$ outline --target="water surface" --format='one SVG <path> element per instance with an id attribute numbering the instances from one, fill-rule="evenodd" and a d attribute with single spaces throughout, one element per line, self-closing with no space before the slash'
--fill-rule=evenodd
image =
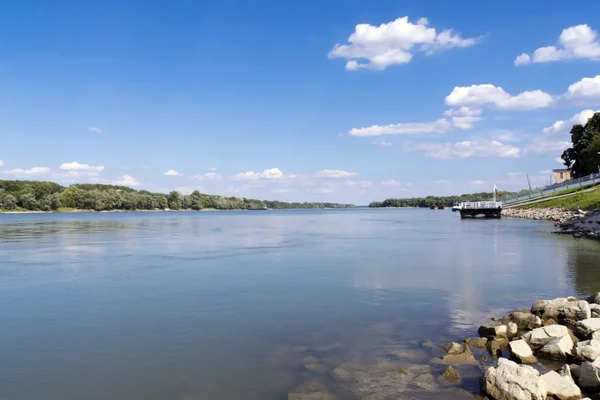
<path id="1" fill-rule="evenodd" d="M 143 399 L 147 400 L 246 399 L 286 399 L 288 391 L 305 382 L 320 381 L 341 399 L 356 396 L 356 389 L 332 379 L 330 370 L 348 361 L 370 365 L 399 362 L 412 351 L 422 351 L 420 343 L 427 338 L 440 343 L 474 334 L 478 325 L 511 308 L 528 307 L 533 299 L 585 294 L 600 290 L 599 244 L 551 234 L 552 224 L 514 219 L 461 221 L 458 215 L 446 210 L 395 209 L 391 210 L 308 210 L 256 212 L 97 213 L 84 214 L 0 215 L 0 399 Z M 407 351 L 395 359 L 401 348 Z"/>

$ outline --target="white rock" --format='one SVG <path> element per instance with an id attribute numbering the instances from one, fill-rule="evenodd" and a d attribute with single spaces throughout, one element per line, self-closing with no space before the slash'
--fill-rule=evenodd
<path id="1" fill-rule="evenodd" d="M 575 355 L 579 360 L 584 361 L 595 361 L 600 355 L 600 340 L 594 339 L 590 339 L 592 340 L 583 341 L 576 344 L 574 351 Z"/>
<path id="2" fill-rule="evenodd" d="M 546 384 L 548 395 L 553 395 L 557 397 L 561 400 L 571 400 L 581 398 L 581 391 L 571 378 L 559 375 L 556 371 L 551 371 L 541 376 L 541 378 Z"/>
<path id="3" fill-rule="evenodd" d="M 513 320 L 517 325 L 519 329 L 534 329 L 542 326 L 542 322 L 539 317 L 531 313 L 525 312 L 516 311 L 511 313 L 511 316 Z"/>
<path id="4" fill-rule="evenodd" d="M 572 339 L 568 334 L 562 337 L 555 339 L 548 343 L 538 350 L 538 356 L 545 359 L 551 360 L 562 361 L 566 361 L 568 355 L 572 355 L 572 350 L 574 345 Z"/>
<path id="5" fill-rule="evenodd" d="M 591 336 L 593 333 L 600 330 L 600 318 L 587 318 L 589 319 L 582 320 L 577 322 L 576 327 L 577 334 L 580 336 L 585 337 Z"/>
<path id="6" fill-rule="evenodd" d="M 533 348 L 537 348 L 543 346 L 552 341 L 556 339 L 560 338 L 564 336 L 568 336 L 568 330 L 565 326 L 559 325 L 550 325 L 545 327 L 537 328 L 523 335 L 523 339 Z"/>
<path id="7" fill-rule="evenodd" d="M 483 390 L 497 400 L 546 400 L 547 392 L 546 382 L 540 378 L 539 372 L 529 366 L 519 365 L 509 360 L 501 358 L 498 361 L 497 367 L 491 367 L 485 373 L 483 384 Z"/>
<path id="8" fill-rule="evenodd" d="M 524 340 L 520 339 L 521 340 L 516 340 L 509 343 L 511 354 L 517 359 L 523 363 L 533 363 L 537 362 L 537 360 L 528 344 Z"/>
<path id="9" fill-rule="evenodd" d="M 518 326 L 516 323 L 512 322 L 508 322 L 507 327 L 507 336 L 510 338 L 514 337 L 517 335 L 518 331 Z"/>
<path id="10" fill-rule="evenodd" d="M 569 301 L 563 306 L 559 308 L 559 318 L 563 318 L 575 321 L 583 320 L 591 318 L 591 310 L 588 302 L 584 300 L 579 300 L 575 301 Z"/>

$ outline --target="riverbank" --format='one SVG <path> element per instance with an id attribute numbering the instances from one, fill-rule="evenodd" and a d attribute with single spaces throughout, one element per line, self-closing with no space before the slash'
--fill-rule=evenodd
<path id="1" fill-rule="evenodd" d="M 504 209 L 501 214 L 506 217 L 548 221 L 552 222 L 560 229 L 555 233 L 564 234 L 569 234 L 576 238 L 586 238 L 600 240 L 600 209 L 588 211 L 578 210 L 576 211 L 563 209 L 541 208 L 536 208 L 524 209 L 514 208 L 512 209 Z"/>

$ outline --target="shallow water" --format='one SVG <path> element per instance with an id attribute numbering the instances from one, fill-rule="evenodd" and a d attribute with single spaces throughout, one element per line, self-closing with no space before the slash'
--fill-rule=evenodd
<path id="1" fill-rule="evenodd" d="M 551 234 L 552 224 L 514 219 L 462 221 L 451 211 L 410 209 L 379 210 L 357 209 L 353 210 L 307 210 L 256 212 L 209 212 L 0 215 L 0 399 L 143 399 L 147 400 L 284 399 L 297 385 L 318 380 L 341 399 L 353 398 L 369 387 L 335 380 L 330 371 L 347 362 L 384 373 L 400 365 L 419 364 L 436 356 L 419 345 L 425 338 L 440 343 L 473 335 L 478 325 L 510 309 L 529 306 L 534 299 L 600 292 L 599 243 Z M 464 370 L 463 388 L 476 387 L 475 372 Z M 416 389 L 404 398 L 444 398 Z M 437 376 L 444 367 L 432 365 L 432 374 Z"/>

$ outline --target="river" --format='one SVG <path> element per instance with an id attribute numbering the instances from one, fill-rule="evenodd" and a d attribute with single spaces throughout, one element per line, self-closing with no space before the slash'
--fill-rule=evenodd
<path id="1" fill-rule="evenodd" d="M 320 381 L 341 399 L 352 398 L 351 383 L 336 381 L 329 371 L 344 363 L 394 362 L 390 348 L 420 351 L 420 343 L 427 338 L 439 343 L 474 335 L 478 325 L 512 308 L 528 307 L 534 299 L 586 294 L 600 290 L 599 243 L 551 234 L 552 224 L 514 219 L 463 221 L 449 210 L 409 209 L 356 209 L 241 212 L 193 212 L 0 215 L 0 400 L 141 399 L 148 400 L 287 399 L 287 393 L 306 381 Z"/>

